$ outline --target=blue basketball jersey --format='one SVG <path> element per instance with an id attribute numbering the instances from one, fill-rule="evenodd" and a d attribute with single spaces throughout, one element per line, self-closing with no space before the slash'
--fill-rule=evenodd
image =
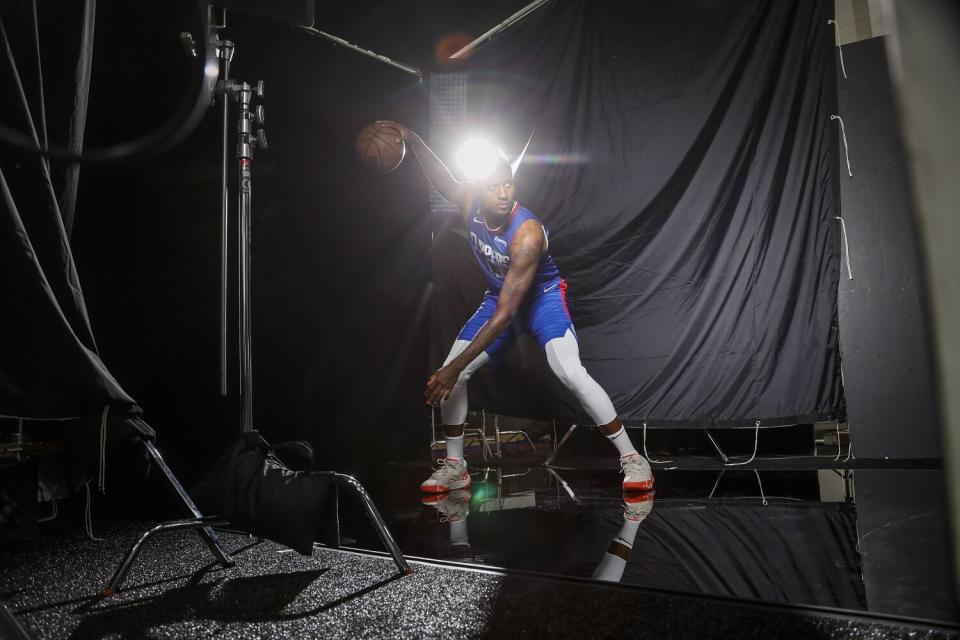
<path id="1" fill-rule="evenodd" d="M 489 228 L 479 212 L 479 201 L 474 201 L 468 220 L 469 242 L 486 281 L 492 293 L 500 291 L 510 263 L 508 247 L 516 231 L 528 220 L 535 220 L 540 223 L 548 242 L 549 232 L 534 214 L 516 202 L 511 212 L 501 226 L 495 229 Z M 540 291 L 560 281 L 560 274 L 549 253 L 545 252 L 541 257 L 534 280 L 531 286 L 531 292 Z"/>

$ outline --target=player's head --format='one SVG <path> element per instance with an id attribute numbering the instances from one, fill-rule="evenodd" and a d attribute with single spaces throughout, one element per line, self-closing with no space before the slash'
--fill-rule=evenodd
<path id="1" fill-rule="evenodd" d="M 483 210 L 494 214 L 505 215 L 509 213 L 515 201 L 514 177 L 512 165 L 502 150 L 496 148 L 497 154 L 493 171 L 486 176 L 474 181 L 475 188 Z"/>

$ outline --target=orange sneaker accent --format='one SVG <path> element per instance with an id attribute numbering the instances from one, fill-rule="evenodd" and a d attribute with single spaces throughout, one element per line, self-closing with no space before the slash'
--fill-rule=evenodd
<path id="1" fill-rule="evenodd" d="M 428 493 L 434 494 L 438 494 L 445 493 L 449 492 L 449 488 L 445 486 L 441 485 L 421 485 L 421 491 Z"/>
<path id="2" fill-rule="evenodd" d="M 445 501 L 449 498 L 459 497 L 468 502 L 472 496 L 468 489 L 462 488 L 457 490 L 432 493 L 427 493 L 421 497 L 421 504 L 429 506 L 433 506 L 441 503 Z"/>
<path id="3" fill-rule="evenodd" d="M 623 497 L 624 502 L 628 504 L 635 504 L 653 501 L 655 493 L 651 488 L 651 490 L 640 492 L 634 492 L 626 493 Z"/>

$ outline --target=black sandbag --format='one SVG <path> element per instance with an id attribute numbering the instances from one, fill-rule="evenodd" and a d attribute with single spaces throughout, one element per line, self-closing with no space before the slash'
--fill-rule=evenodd
<path id="1" fill-rule="evenodd" d="M 252 534 L 272 540 L 306 555 L 311 555 L 314 541 L 330 536 L 330 528 L 323 525 L 324 516 L 330 484 L 330 474 L 289 470 L 280 460 L 256 430 L 240 435 L 221 456 L 210 470 L 190 492 L 200 510 L 207 514 L 224 516 L 236 527 Z"/>

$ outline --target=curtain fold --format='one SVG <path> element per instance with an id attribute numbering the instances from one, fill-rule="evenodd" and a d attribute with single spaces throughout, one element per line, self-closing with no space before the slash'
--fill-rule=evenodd
<path id="1" fill-rule="evenodd" d="M 61 201 L 72 213 L 76 196 L 78 168 L 68 168 L 62 198 L 58 199 L 51 164 L 39 156 L 19 155 L 6 151 L 0 159 L 0 315 L 4 324 L 0 340 L 0 415 L 36 419 L 55 419 L 84 416 L 94 407 L 134 404 L 99 356 L 71 249 Z M 18 65 L 7 24 L 24 17 L 18 13 L 0 17 L 4 61 L 0 118 L 28 132 L 39 146 L 40 140 L 36 124 L 47 122 L 42 99 L 38 115 L 32 113 L 25 74 Z M 95 3 L 88 0 L 84 9 L 81 41 L 74 87 L 70 145 L 80 150 L 88 95 Z M 42 73 L 38 74 L 38 92 L 42 90 Z M 37 52 L 40 44 L 31 41 Z M 39 36 L 39 28 L 30 35 Z"/>

